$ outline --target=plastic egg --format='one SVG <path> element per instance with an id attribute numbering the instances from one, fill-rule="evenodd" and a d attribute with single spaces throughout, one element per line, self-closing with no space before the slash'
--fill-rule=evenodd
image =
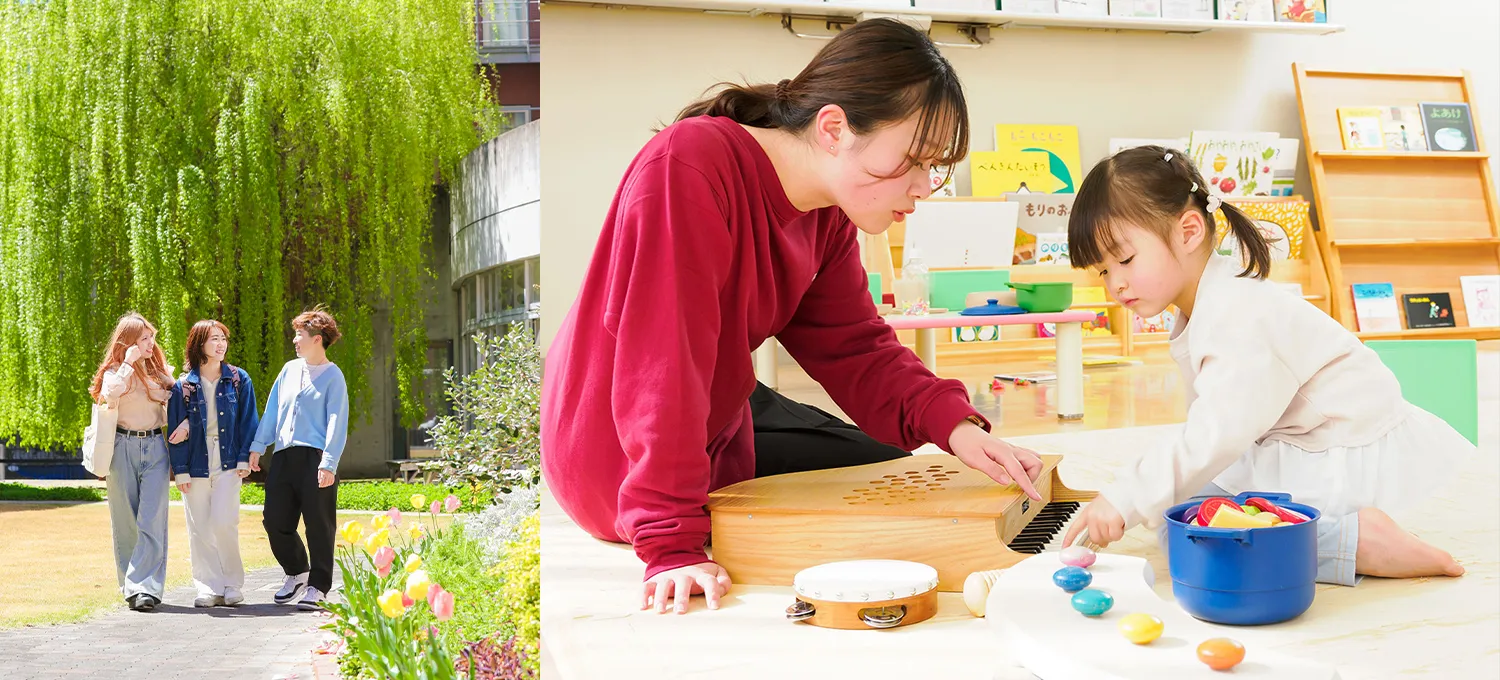
<path id="1" fill-rule="evenodd" d="M 1096 553 L 1085 546 L 1073 546 L 1062 550 L 1059 557 L 1064 565 L 1086 568 L 1092 566 L 1096 560 Z"/>
<path id="2" fill-rule="evenodd" d="M 1073 595 L 1072 600 L 1073 608 L 1084 615 L 1090 617 L 1099 617 L 1111 609 L 1113 605 L 1113 597 L 1108 593 L 1100 590 L 1089 588 L 1080 591 Z"/>
<path id="3" fill-rule="evenodd" d="M 1164 623 L 1158 618 L 1152 615 L 1144 613 L 1131 613 L 1121 619 L 1118 625 L 1121 634 L 1132 643 L 1139 645 L 1149 644 L 1161 636 L 1164 629 Z"/>
<path id="4" fill-rule="evenodd" d="M 1240 663 L 1245 657 L 1245 649 L 1243 645 L 1235 640 L 1227 638 L 1215 638 L 1207 640 L 1199 645 L 1197 649 L 1197 655 L 1199 660 L 1215 670 L 1228 670 Z"/>
<path id="5" fill-rule="evenodd" d="M 1053 579 L 1054 583 L 1066 592 L 1075 593 L 1087 587 L 1092 581 L 1092 574 L 1081 567 L 1073 566 L 1066 566 L 1054 572 Z"/>

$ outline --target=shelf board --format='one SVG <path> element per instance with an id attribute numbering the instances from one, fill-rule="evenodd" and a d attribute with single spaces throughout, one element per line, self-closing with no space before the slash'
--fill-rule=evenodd
<path id="1" fill-rule="evenodd" d="M 1478 237 L 1476 238 L 1416 238 L 1394 239 L 1336 239 L 1329 241 L 1332 246 L 1340 248 L 1412 247 L 1458 247 L 1492 245 L 1500 245 L 1500 238 L 1490 237 Z"/>
<path id="2" fill-rule="evenodd" d="M 1375 159 L 1379 160 L 1400 159 L 1452 159 L 1457 160 L 1461 159 L 1480 160 L 1488 159 L 1491 155 L 1486 152 L 1398 152 L 1376 151 L 1340 150 L 1322 150 L 1314 152 L 1317 157 L 1336 159 Z"/>
<path id="3" fill-rule="evenodd" d="M 1500 327 L 1453 327 L 1451 328 L 1414 329 L 1405 329 L 1398 331 L 1364 332 L 1355 333 L 1360 340 L 1440 339 L 1457 339 L 1490 340 L 1500 339 Z"/>
<path id="4" fill-rule="evenodd" d="M 1018 27 L 1080 29 L 1196 34 L 1217 31 L 1227 32 L 1326 35 L 1343 32 L 1345 26 L 1325 23 L 1257 22 L 1222 20 L 1197 20 L 1103 16 L 1084 16 L 1041 14 L 987 10 L 958 10 L 904 6 L 896 7 L 889 3 L 869 2 L 823 2 L 759 0 L 542 0 L 542 4 L 594 6 L 598 7 L 694 10 L 719 14 L 743 14 L 751 17 L 769 14 L 820 19 L 842 18 L 855 19 L 863 13 L 925 17 L 935 22 L 996 27 Z"/>

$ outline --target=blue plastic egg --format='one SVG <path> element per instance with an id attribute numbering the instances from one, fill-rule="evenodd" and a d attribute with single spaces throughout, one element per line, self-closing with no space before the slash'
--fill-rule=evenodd
<path id="1" fill-rule="evenodd" d="M 1085 569 L 1075 566 L 1066 566 L 1054 572 L 1053 579 L 1054 583 L 1065 591 L 1071 593 L 1078 592 L 1091 584 L 1093 575 Z"/>
<path id="2" fill-rule="evenodd" d="M 1086 616 L 1095 617 L 1102 615 L 1111 609 L 1113 605 L 1113 597 L 1109 593 L 1099 590 L 1090 588 L 1079 591 L 1072 596 L 1072 605 L 1075 610 Z"/>

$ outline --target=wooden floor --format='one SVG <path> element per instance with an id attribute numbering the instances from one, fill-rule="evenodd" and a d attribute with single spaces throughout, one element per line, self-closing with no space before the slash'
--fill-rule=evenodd
<path id="1" fill-rule="evenodd" d="M 990 391 L 991 376 L 998 372 L 1052 371 L 1048 361 L 1007 362 L 1003 363 L 939 361 L 938 376 L 962 380 L 968 387 L 972 403 L 995 425 L 994 432 L 1001 436 L 1017 436 L 1180 423 L 1186 418 L 1184 388 L 1177 367 L 1166 352 L 1154 350 L 1144 356 L 1134 357 L 1140 364 L 1084 370 L 1085 420 L 1065 423 L 1056 418 L 1056 393 L 1052 384 L 1016 386 L 1007 383 L 1001 392 Z M 815 406 L 848 420 L 826 392 L 783 352 L 778 367 L 779 392 L 791 399 Z M 1490 374 L 1485 368 L 1500 360 L 1500 341 L 1480 343 L 1481 376 Z M 1481 406 L 1493 405 L 1486 397 L 1496 389 L 1481 380 Z"/>

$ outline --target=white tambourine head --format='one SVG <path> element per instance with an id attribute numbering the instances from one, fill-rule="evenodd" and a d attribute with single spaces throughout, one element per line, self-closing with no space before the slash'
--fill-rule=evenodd
<path id="1" fill-rule="evenodd" d="M 862 602 L 883 601 L 915 596 L 937 588 L 938 576 L 935 568 L 921 563 L 895 560 L 857 560 L 828 563 L 804 569 L 794 577 L 794 590 L 798 596 L 830 602 Z"/>

